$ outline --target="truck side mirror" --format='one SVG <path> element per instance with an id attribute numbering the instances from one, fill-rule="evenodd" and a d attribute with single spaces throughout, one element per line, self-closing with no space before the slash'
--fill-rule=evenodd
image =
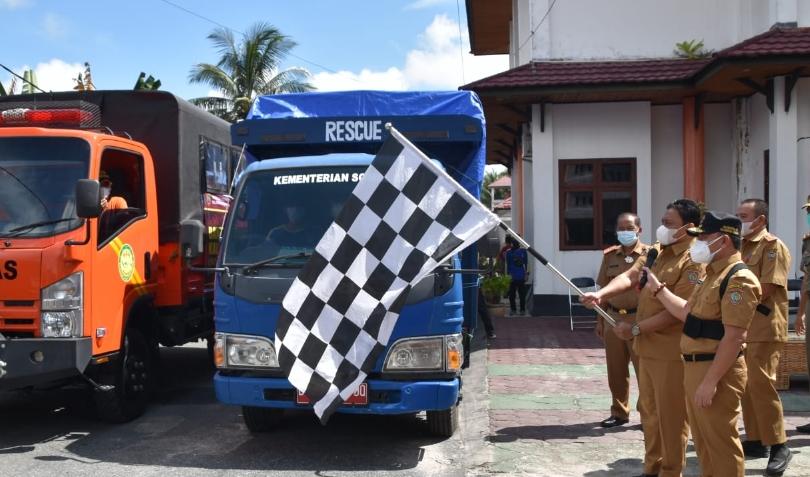
<path id="1" fill-rule="evenodd" d="M 179 238 L 182 257 L 185 259 L 192 259 L 202 255 L 204 248 L 204 238 L 205 226 L 198 220 L 183 220 L 180 225 L 180 234 Z"/>
<path id="2" fill-rule="evenodd" d="M 499 227 L 494 227 L 478 241 L 477 246 L 479 254 L 490 259 L 497 257 L 501 249 L 501 233 Z"/>
<path id="3" fill-rule="evenodd" d="M 78 217 L 88 219 L 98 217 L 102 211 L 101 207 L 100 186 L 98 180 L 88 179 L 81 179 L 76 182 L 75 195 L 76 213 Z"/>

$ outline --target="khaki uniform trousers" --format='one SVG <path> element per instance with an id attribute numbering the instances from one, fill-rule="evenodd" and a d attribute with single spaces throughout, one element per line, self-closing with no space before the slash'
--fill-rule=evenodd
<path id="1" fill-rule="evenodd" d="M 747 372 L 744 360 L 740 357 L 718 383 L 716 393 L 709 409 L 699 408 L 694 404 L 694 395 L 713 361 L 685 363 L 684 383 L 689 421 L 701 470 L 702 477 L 744 477 L 744 456 L 737 427 L 741 398 L 745 388 Z"/>
<path id="2" fill-rule="evenodd" d="M 629 364 L 632 362 L 637 378 L 639 373 L 638 364 L 638 358 L 632 348 L 634 342 L 622 340 L 614 333 L 610 325 L 604 324 L 604 338 L 608 384 L 612 395 L 611 416 L 623 419 L 629 419 L 630 379 Z M 610 313 L 618 322 L 622 321 L 634 320 L 635 315 L 620 315 L 616 313 Z"/>
<path id="3" fill-rule="evenodd" d="M 661 360 L 639 356 L 639 406 L 644 434 L 645 447 L 644 474 L 657 474 L 661 477 L 680 477 L 685 463 L 685 450 L 689 432 L 684 395 L 684 365 L 683 361 Z"/>
<path id="4" fill-rule="evenodd" d="M 784 343 L 774 342 L 757 342 L 748 344 L 744 354 L 746 367 L 748 372 L 747 383 L 742 399 L 742 407 L 745 430 L 747 440 L 760 441 L 766 446 L 785 443 L 787 439 L 784 426 L 783 409 L 779 395 L 775 387 L 777 369 Z"/>

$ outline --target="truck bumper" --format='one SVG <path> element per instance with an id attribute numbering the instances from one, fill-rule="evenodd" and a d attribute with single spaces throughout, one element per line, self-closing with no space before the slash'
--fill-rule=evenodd
<path id="1" fill-rule="evenodd" d="M 406 414 L 429 410 L 442 410 L 451 408 L 458 401 L 460 386 L 460 378 L 441 381 L 406 381 L 368 380 L 369 405 L 365 406 L 343 406 L 337 412 L 355 414 Z M 311 409 L 310 405 L 298 405 L 295 400 L 296 392 L 287 379 L 225 376 L 218 372 L 213 379 L 218 400 L 226 404 L 287 409 Z"/>
<path id="2" fill-rule="evenodd" d="M 51 383 L 64 379 L 80 375 L 86 368 L 91 357 L 92 347 L 91 338 L 35 338 L 15 339 L 5 338 L 0 335 L 0 361 L 4 362 L 5 374 L 0 369 L 0 390 L 8 390 Z"/>

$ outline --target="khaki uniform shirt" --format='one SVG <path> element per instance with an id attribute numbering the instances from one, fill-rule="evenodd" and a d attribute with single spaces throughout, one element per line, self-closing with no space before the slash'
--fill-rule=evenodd
<path id="1" fill-rule="evenodd" d="M 787 283 L 791 258 L 788 247 L 779 239 L 764 229 L 754 236 L 742 241 L 741 252 L 743 260 L 759 281 L 761 285 L 772 284 L 777 287 L 772 295 L 761 304 L 772 311 L 768 316 L 757 311 L 751 323 L 747 336 L 747 342 L 787 342 L 787 326 L 788 306 Z"/>
<path id="2" fill-rule="evenodd" d="M 662 283 L 666 282 L 669 289 L 680 298 L 687 299 L 704 276 L 704 266 L 691 261 L 688 251 L 694 239 L 690 239 L 663 247 L 658 244 L 652 246 L 659 249 L 659 254 L 651 270 Z M 669 327 L 650 333 L 644 333 L 634 338 L 634 350 L 638 356 L 662 360 L 681 361 L 680 341 L 683 325 L 679 322 Z M 640 291 L 637 318 L 639 322 L 652 317 L 666 309 L 656 297 L 652 296 L 652 292 L 645 288 Z M 646 264 L 646 258 L 637 262 L 634 267 L 639 270 Z"/>
<path id="3" fill-rule="evenodd" d="M 693 315 L 703 320 L 721 320 L 725 326 L 734 326 L 747 329 L 753 319 L 761 294 L 760 284 L 752 271 L 743 269 L 735 273 L 730 279 L 724 295 L 721 300 L 719 290 L 721 283 L 732 266 L 743 259 L 741 254 L 737 252 L 724 259 L 713 261 L 707 268 L 707 275 L 701 286 L 697 288 L 688 301 L 688 308 Z M 682 334 L 680 342 L 681 353 L 690 354 L 715 353 L 721 341 L 708 338 L 701 338 L 695 339 Z"/>
<path id="4" fill-rule="evenodd" d="M 623 247 L 619 244 L 605 249 L 602 261 L 596 283 L 601 287 L 606 286 L 612 279 L 630 269 L 636 262 L 645 257 L 649 246 L 638 240 L 630 254 L 625 254 Z M 623 315 L 628 315 L 627 310 L 633 310 L 637 308 L 638 304 L 638 290 L 632 289 L 612 297 L 606 301 L 609 304 L 608 311 L 621 310 L 617 313 Z M 625 309 L 625 313 L 620 312 Z"/>

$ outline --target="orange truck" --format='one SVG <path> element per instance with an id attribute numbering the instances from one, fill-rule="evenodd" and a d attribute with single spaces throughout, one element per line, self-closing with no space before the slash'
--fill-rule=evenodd
<path id="1" fill-rule="evenodd" d="M 215 263 L 221 227 L 230 201 L 230 186 L 239 166 L 239 151 L 231 147 L 228 123 L 167 92 L 121 91 L 91 91 L 0 97 L 0 390 L 47 387 L 83 381 L 91 390 L 100 418 L 123 422 L 139 416 L 146 407 L 158 373 L 159 345 L 172 346 L 213 337 L 212 276 L 195 270 Z M 192 263 L 181 258 L 178 244 L 181 220 L 201 220 L 207 227 L 203 247 L 207 253 Z"/>

